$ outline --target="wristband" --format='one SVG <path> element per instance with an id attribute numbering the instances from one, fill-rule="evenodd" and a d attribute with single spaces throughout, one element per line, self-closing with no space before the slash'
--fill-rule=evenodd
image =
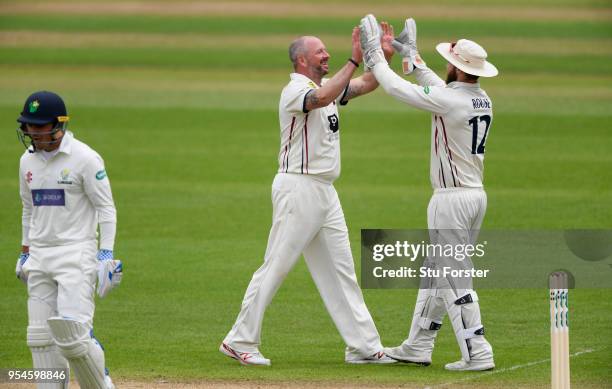
<path id="1" fill-rule="evenodd" d="M 350 62 L 357 68 L 359 67 L 359 63 L 358 63 L 354 60 L 351 58 L 349 58 L 348 61 Z"/>

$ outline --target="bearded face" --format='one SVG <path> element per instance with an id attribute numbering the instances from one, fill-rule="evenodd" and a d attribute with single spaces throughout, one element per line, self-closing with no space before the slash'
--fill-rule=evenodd
<path id="1" fill-rule="evenodd" d="M 310 69 L 310 71 L 320 77 L 322 77 L 329 73 L 329 60 L 330 56 L 326 49 L 324 45 L 318 38 L 313 38 L 308 41 L 307 46 L 307 53 L 305 57 L 307 65 Z"/>
<path id="2" fill-rule="evenodd" d="M 447 73 L 446 84 L 448 84 L 452 82 L 457 81 L 457 73 L 458 69 L 453 65 L 449 63 L 448 62 L 447 69 Z"/>

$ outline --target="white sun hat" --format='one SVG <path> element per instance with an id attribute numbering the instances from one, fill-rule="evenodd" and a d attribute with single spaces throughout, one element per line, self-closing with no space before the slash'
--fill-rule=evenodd
<path id="1" fill-rule="evenodd" d="M 450 63 L 462 71 L 472 75 L 486 77 L 493 77 L 499 74 L 496 67 L 486 60 L 487 54 L 483 47 L 473 41 L 465 39 L 460 39 L 455 43 L 440 43 L 436 46 L 436 50 Z"/>

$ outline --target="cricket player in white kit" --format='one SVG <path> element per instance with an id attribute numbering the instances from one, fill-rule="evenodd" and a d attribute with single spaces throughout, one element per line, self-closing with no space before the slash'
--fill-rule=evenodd
<path id="1" fill-rule="evenodd" d="M 290 82 L 282 91 L 279 107 L 281 145 L 279 155 L 279 168 L 272 185 L 273 220 L 263 265 L 255 272 L 245 294 L 241 310 L 234 325 L 221 344 L 221 352 L 245 365 L 270 365 L 270 361 L 259 352 L 261 328 L 264 312 L 279 287 L 302 253 L 311 274 L 329 313 L 346 344 L 345 359 L 346 363 L 392 363 L 396 361 L 385 356 L 376 327 L 366 306 L 356 277 L 347 228 L 342 208 L 333 183 L 340 175 L 340 127 L 338 105 L 344 105 L 351 98 L 370 92 L 378 85 L 370 72 L 350 80 L 362 57 L 359 42 L 359 31 L 357 27 L 353 31 L 352 56 L 336 75 L 329 79 L 322 78 L 328 71 L 329 56 L 323 43 L 316 37 L 300 37 L 291 44 L 289 52 L 295 71 L 290 76 Z M 386 29 L 385 52 L 390 56 L 393 52 L 391 45 L 392 33 Z"/>
<path id="2" fill-rule="evenodd" d="M 27 149 L 20 160 L 20 193 L 23 205 L 22 220 L 22 252 L 17 261 L 16 276 L 28 285 L 28 312 L 27 343 L 31 350 L 34 368 L 71 368 L 82 388 L 106 389 L 114 387 L 105 365 L 103 348 L 93 335 L 94 293 L 98 279 L 98 294 L 103 297 L 120 282 L 122 274 L 122 262 L 112 258 L 116 227 L 116 213 L 109 182 L 102 159 L 96 152 L 75 138 L 66 128 L 69 118 L 63 101 L 56 93 L 41 91 L 28 97 L 18 121 L 20 125 L 17 133 Z M 67 381 L 62 383 L 38 385 L 42 388 L 67 388 Z M 97 232 L 100 228 L 100 249 L 98 250 Z"/>
<path id="3" fill-rule="evenodd" d="M 486 60 L 487 52 L 473 41 L 462 39 L 456 43 L 439 43 L 435 49 L 448 61 L 446 83 L 429 69 L 419 56 L 416 45 L 416 25 L 412 19 L 407 19 L 404 30 L 393 42 L 393 46 L 403 57 L 404 73 L 415 73 L 418 85 L 408 82 L 393 72 L 385 61 L 379 44 L 380 34 L 375 17 L 368 14 L 361 22 L 361 41 L 365 61 L 384 90 L 393 97 L 412 106 L 432 113 L 430 177 L 434 192 L 428 207 L 428 225 L 431 243 L 448 244 L 474 244 L 484 217 L 487 201 L 482 182 L 485 144 L 493 118 L 491 100 L 477 82 L 479 76 L 492 77 L 498 74 L 497 69 Z M 420 289 L 408 338 L 398 347 L 384 349 L 386 353 L 397 360 L 429 365 L 437 332 L 441 326 L 444 315 L 448 312 L 461 352 L 462 360 L 444 366 L 449 370 L 486 370 L 494 368 L 492 348 L 485 338 L 481 320 L 477 294 L 473 289 L 471 278 L 460 280 L 449 277 L 435 280 L 431 288 Z M 449 258 L 433 258 L 435 266 L 441 267 Z M 465 268 L 472 268 L 470 258 L 461 264 Z"/>

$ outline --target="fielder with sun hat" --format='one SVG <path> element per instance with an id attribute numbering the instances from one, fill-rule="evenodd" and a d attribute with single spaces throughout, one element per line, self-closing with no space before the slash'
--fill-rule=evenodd
<path id="1" fill-rule="evenodd" d="M 374 16 L 368 15 L 361 20 L 361 42 L 365 62 L 386 92 L 397 99 L 412 106 L 432 113 L 431 138 L 430 178 L 434 191 L 428 207 L 428 225 L 431 243 L 448 244 L 473 244 L 476 240 L 484 217 L 487 201 L 482 181 L 483 177 L 485 145 L 493 117 L 491 100 L 479 84 L 478 77 L 492 77 L 498 74 L 496 67 L 486 61 L 487 53 L 479 44 L 463 38 L 455 43 L 439 43 L 435 49 L 448 61 L 446 82 L 429 69 L 418 54 L 416 43 L 416 25 L 413 19 L 407 19 L 404 30 L 393 42 L 394 49 L 403 57 L 403 68 L 405 75 L 414 72 L 418 85 L 406 81 L 390 69 L 380 47 L 380 28 Z M 485 338 L 477 296 L 471 278 L 460 280 L 442 276 L 419 290 L 408 338 L 400 346 L 385 349 L 386 355 L 401 361 L 429 365 L 437 332 L 441 326 L 444 315 L 448 313 L 463 359 L 445 366 L 449 370 L 488 370 L 494 368 L 492 347 Z M 427 258 L 431 265 L 438 268 L 454 258 Z M 469 268 L 474 267 L 469 258 L 458 266 Z"/>
<path id="2" fill-rule="evenodd" d="M 109 182 L 102 158 L 92 149 L 75 138 L 67 129 L 69 118 L 62 98 L 53 92 L 41 91 L 29 95 L 19 118 L 18 134 L 26 149 L 20 160 L 20 193 L 23 205 L 22 220 L 22 249 L 16 265 L 16 274 L 28 287 L 28 314 L 27 343 L 31 350 L 34 369 L 71 368 L 82 388 L 110 389 L 114 386 L 106 368 L 103 348 L 93 335 L 94 297 L 97 279 L 99 296 L 103 297 L 120 282 L 122 274 L 122 261 L 112 258 L 116 227 L 116 212 Z M 68 381 L 60 383 L 38 384 L 45 388 L 67 388 Z M 97 235 L 98 225 L 100 232 L 99 251 Z"/>

